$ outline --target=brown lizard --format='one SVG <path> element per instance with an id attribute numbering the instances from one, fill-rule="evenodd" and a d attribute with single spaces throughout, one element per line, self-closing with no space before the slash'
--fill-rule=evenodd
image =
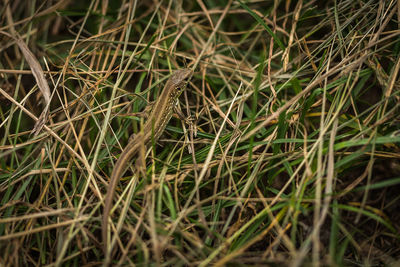
<path id="1" fill-rule="evenodd" d="M 193 72 L 189 69 L 182 69 L 174 72 L 168 80 L 161 94 L 155 103 L 146 122 L 143 127 L 143 130 L 133 138 L 131 138 L 129 142 L 121 154 L 115 165 L 111 175 L 110 182 L 105 199 L 105 203 L 103 215 L 102 230 L 102 238 L 104 245 L 104 250 L 106 253 L 107 247 L 107 239 L 108 221 L 112 205 L 113 196 L 118 182 L 127 169 L 129 161 L 136 155 L 142 146 L 146 147 L 151 143 L 152 137 L 155 142 L 160 137 L 171 117 L 178 98 L 184 89 L 188 79 L 189 79 Z"/>

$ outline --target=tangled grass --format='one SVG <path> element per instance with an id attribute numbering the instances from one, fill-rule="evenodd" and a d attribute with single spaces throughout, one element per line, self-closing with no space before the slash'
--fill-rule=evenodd
<path id="1" fill-rule="evenodd" d="M 305 1 L 244 1 L 151 1 L 63 0 L 31 1 L 15 0 L 0 3 L 0 266 L 82 266 L 105 264 L 178 266 L 307 265 L 394 265 L 400 256 L 400 163 L 399 77 L 400 59 L 400 1 Z M 137 177 L 131 167 L 120 182 L 114 199 L 113 226 L 110 234 L 114 239 L 112 253 L 104 253 L 100 236 L 103 200 L 114 164 L 133 133 L 140 131 L 145 107 L 158 97 L 171 70 L 191 67 L 195 72 L 177 108 L 186 120 L 172 119 L 160 140 L 148 152 L 144 171 Z"/>

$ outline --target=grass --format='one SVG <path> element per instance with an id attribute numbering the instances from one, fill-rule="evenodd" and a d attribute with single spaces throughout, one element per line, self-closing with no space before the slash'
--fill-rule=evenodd
<path id="1" fill-rule="evenodd" d="M 400 163 L 399 76 L 400 62 L 399 1 L 238 1 L 51 1 L 45 2 L 16 0 L 0 3 L 0 266 L 34 265 L 57 266 L 101 265 L 109 260 L 113 265 L 207 266 L 286 265 L 294 266 L 395 265 L 400 256 L 400 195 Z M 113 253 L 107 256 L 102 250 L 101 229 L 103 203 L 113 166 L 133 133 L 140 131 L 145 107 L 157 98 L 171 71 L 187 67 L 195 71 L 177 106 L 188 120 L 171 119 L 162 137 L 148 150 L 145 172 L 134 176 L 134 163 L 118 184 L 112 216 Z"/>

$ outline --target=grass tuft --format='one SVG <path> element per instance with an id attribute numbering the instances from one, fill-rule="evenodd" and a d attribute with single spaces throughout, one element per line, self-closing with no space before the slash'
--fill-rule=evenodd
<path id="1" fill-rule="evenodd" d="M 99 265 L 105 262 L 101 234 L 104 199 L 115 163 L 132 135 L 140 131 L 152 102 L 158 99 L 169 75 L 174 69 L 191 68 L 195 71 L 177 107 L 183 120 L 174 117 L 157 143 L 148 150 L 143 172 L 136 176 L 133 163 L 118 184 L 113 203 L 111 237 L 117 237 L 111 259 L 113 265 L 207 266 L 284 265 L 292 266 L 395 265 L 400 257 L 400 119 L 400 62 L 399 1 L 317 1 L 313 0 L 287 1 L 63 1 L 29 1 L 15 0 L 0 2 L 0 266 L 61 266 Z"/>

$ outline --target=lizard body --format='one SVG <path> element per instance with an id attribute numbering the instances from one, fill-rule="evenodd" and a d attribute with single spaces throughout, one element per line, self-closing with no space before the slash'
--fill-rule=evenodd
<path id="1" fill-rule="evenodd" d="M 117 183 L 125 172 L 131 159 L 137 154 L 141 146 L 147 147 L 150 143 L 153 137 L 155 141 L 160 137 L 171 117 L 178 98 L 182 92 L 187 82 L 187 80 L 192 74 L 192 70 L 188 69 L 182 69 L 174 72 L 168 80 L 161 94 L 155 103 L 146 122 L 143 127 L 143 130 L 133 138 L 131 138 L 129 142 L 121 154 L 115 165 L 110 178 L 110 182 L 105 199 L 105 203 L 103 215 L 102 230 L 102 238 L 104 245 L 105 252 L 107 248 L 107 240 L 108 220 Z"/>

